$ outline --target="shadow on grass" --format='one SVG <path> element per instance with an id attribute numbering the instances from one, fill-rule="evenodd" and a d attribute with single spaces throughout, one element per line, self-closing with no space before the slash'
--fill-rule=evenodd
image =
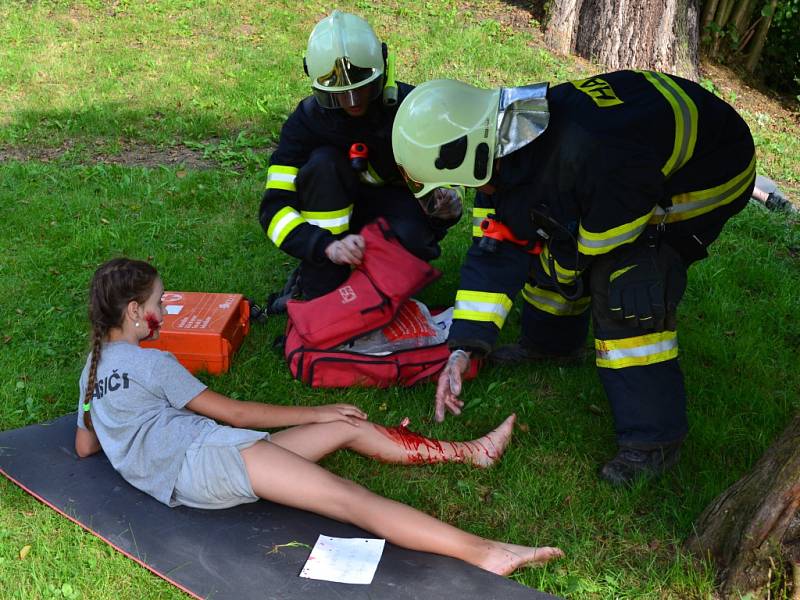
<path id="1" fill-rule="evenodd" d="M 506 17 L 500 16 L 501 22 L 506 23 L 513 26 L 517 26 L 522 16 L 528 15 L 527 21 L 533 19 L 538 23 L 540 28 L 544 28 L 545 20 L 547 15 L 546 4 L 546 0 L 503 0 L 504 4 L 508 5 L 511 9 Z"/>
<path id="2" fill-rule="evenodd" d="M 120 102 L 93 106 L 79 111 L 19 111 L 10 114 L 8 122 L 0 131 L 0 162 L 15 161 L 65 162 L 71 164 L 91 164 L 104 163 L 138 167 L 179 166 L 193 169 L 262 167 L 274 146 L 272 142 L 284 116 L 274 115 L 256 123 L 251 121 L 234 122 L 222 119 L 212 113 L 187 109 L 171 110 L 157 108 L 132 110 Z"/>

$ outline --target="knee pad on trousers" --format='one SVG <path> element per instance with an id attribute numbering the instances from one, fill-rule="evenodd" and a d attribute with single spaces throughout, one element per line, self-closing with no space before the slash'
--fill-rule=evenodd
<path id="1" fill-rule="evenodd" d="M 687 269 L 678 252 L 666 243 L 662 242 L 652 249 L 652 257 L 646 256 L 642 258 L 652 258 L 652 271 L 654 276 L 660 278 L 659 287 L 664 298 L 660 298 L 664 311 L 656 326 L 645 329 L 636 325 L 637 319 L 630 320 L 634 325 L 627 324 L 611 311 L 609 304 L 609 290 L 612 273 L 628 269 L 637 262 L 637 253 L 650 251 L 644 244 L 637 241 L 634 245 L 624 246 L 597 258 L 591 269 L 590 280 L 593 317 L 595 321 L 596 335 L 603 335 L 607 332 L 622 329 L 628 329 L 628 335 L 634 335 L 633 329 L 642 329 L 643 332 L 652 331 L 674 330 L 676 325 L 677 307 L 685 292 L 687 281 Z"/>

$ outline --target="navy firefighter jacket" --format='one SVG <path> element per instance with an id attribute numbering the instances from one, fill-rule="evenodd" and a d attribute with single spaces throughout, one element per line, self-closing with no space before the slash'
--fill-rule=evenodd
<path id="1" fill-rule="evenodd" d="M 493 345 L 515 298 L 529 277 L 544 288 L 574 292 L 576 282 L 591 265 L 594 258 L 636 240 L 649 224 L 660 226 L 665 235 L 677 238 L 696 237 L 741 209 L 742 203 L 733 202 L 749 191 L 755 176 L 754 146 L 748 127 L 731 106 L 691 81 L 655 72 L 620 71 L 557 85 L 548 91 L 550 123 L 542 135 L 526 146 L 500 159 L 491 181 L 496 187 L 493 195 L 478 194 L 473 216 L 474 241 L 463 266 L 448 345 L 487 353 Z M 533 257 L 514 244 L 503 242 L 493 254 L 479 248 L 480 220 L 490 214 L 509 227 L 517 238 L 532 240 L 540 228 L 548 235 L 542 254 Z"/>
<path id="2" fill-rule="evenodd" d="M 365 178 L 372 185 L 402 184 L 402 179 L 394 159 L 391 147 L 392 126 L 398 106 L 414 87 L 398 81 L 398 102 L 393 106 L 384 106 L 381 96 L 372 102 L 368 112 L 360 117 L 352 117 L 340 109 L 323 109 L 311 95 L 301 101 L 282 127 L 278 146 L 271 156 L 266 185 L 259 212 L 259 220 L 267 235 L 281 250 L 297 258 L 313 261 L 318 249 L 327 246 L 338 231 L 335 225 L 326 223 L 314 224 L 316 213 L 305 213 L 299 203 L 295 180 L 299 170 L 304 166 L 315 149 L 328 146 L 339 149 L 346 158 L 353 143 L 366 143 L 369 153 L 369 163 Z"/>

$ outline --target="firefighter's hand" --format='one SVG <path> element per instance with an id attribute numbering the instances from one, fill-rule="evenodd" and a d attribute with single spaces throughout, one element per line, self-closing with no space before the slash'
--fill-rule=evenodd
<path id="1" fill-rule="evenodd" d="M 364 239 L 361 235 L 351 234 L 342 239 L 334 241 L 325 248 L 325 256 L 335 264 L 344 265 L 360 265 L 363 259 L 365 244 Z"/>
<path id="2" fill-rule="evenodd" d="M 446 365 L 440 375 L 437 387 L 435 403 L 435 421 L 440 422 L 444 421 L 446 410 L 455 415 L 459 415 L 464 404 L 459 398 L 462 384 L 462 375 L 468 368 L 471 355 L 463 350 L 459 349 L 452 352 Z"/>
<path id="3" fill-rule="evenodd" d="M 440 188 L 433 189 L 429 194 L 422 202 L 423 209 L 429 217 L 440 219 L 444 221 L 458 221 L 462 213 L 462 201 L 457 189 L 453 188 Z"/>

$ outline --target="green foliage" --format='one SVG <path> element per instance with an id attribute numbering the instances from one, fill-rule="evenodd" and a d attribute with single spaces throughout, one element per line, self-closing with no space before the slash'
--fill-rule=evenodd
<path id="1" fill-rule="evenodd" d="M 782 0 L 776 8 L 760 67 L 767 85 L 780 92 L 794 94 L 800 103 L 800 0 Z"/>
<path id="2" fill-rule="evenodd" d="M 719 91 L 714 83 L 712 79 L 706 78 L 701 78 L 700 85 L 707 90 L 715 95 L 719 96 Z"/>
<path id="3" fill-rule="evenodd" d="M 272 140 L 271 136 L 258 135 L 240 131 L 234 139 L 229 140 L 223 139 L 212 142 L 204 141 L 184 141 L 184 146 L 201 151 L 204 159 L 208 159 L 218 162 L 222 167 L 242 169 L 254 173 L 263 172 L 267 167 L 267 155 L 257 150 L 269 147 Z"/>
<path id="4" fill-rule="evenodd" d="M 714 58 L 732 64 L 742 62 L 750 52 L 759 52 L 758 74 L 768 86 L 781 93 L 799 94 L 800 90 L 800 17 L 800 0 L 778 0 L 774 12 L 770 0 L 762 0 L 744 13 L 745 19 L 738 23 L 733 21 L 738 9 L 750 0 L 733 0 L 733 8 L 725 10 L 725 3 L 711 4 L 711 0 L 705 0 L 703 8 L 704 12 L 716 5 L 715 14 L 709 14 L 702 36 L 705 49 Z M 763 50 L 758 50 L 756 42 L 761 24 L 771 18 Z"/>

